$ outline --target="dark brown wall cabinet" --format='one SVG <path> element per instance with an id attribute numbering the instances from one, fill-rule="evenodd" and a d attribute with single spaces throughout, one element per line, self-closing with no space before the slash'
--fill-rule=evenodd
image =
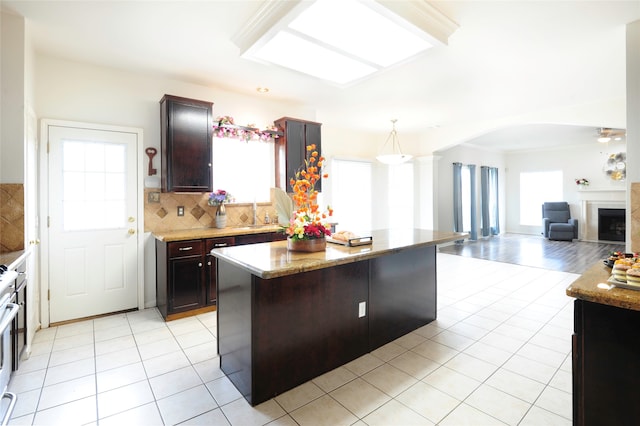
<path id="1" fill-rule="evenodd" d="M 187 312 L 216 305 L 217 293 L 217 275 L 215 258 L 209 254 L 212 249 L 221 247 L 274 241 L 286 238 L 285 234 L 274 232 L 265 233 L 171 242 L 156 240 L 156 291 L 157 307 L 165 319 Z"/>
<path id="2" fill-rule="evenodd" d="M 312 122 L 288 117 L 283 117 L 274 122 L 278 130 L 282 132 L 284 136 L 275 139 L 275 166 L 276 174 L 275 178 L 276 186 L 288 192 L 293 192 L 289 183 L 291 178 L 295 178 L 295 174 L 304 164 L 307 146 L 315 144 L 318 152 L 321 152 L 321 123 Z M 321 181 L 316 184 L 316 190 L 321 191 L 322 187 Z"/>
<path id="3" fill-rule="evenodd" d="M 161 111 L 161 183 L 163 192 L 212 192 L 212 174 L 211 167 L 212 149 L 213 103 L 174 96 L 165 95 L 160 102 Z"/>

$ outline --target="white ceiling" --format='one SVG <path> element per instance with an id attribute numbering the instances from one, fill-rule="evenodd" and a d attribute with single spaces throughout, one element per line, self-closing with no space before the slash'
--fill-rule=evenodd
<path id="1" fill-rule="evenodd" d="M 625 25 L 640 18 L 640 1 L 541 1 L 443 1 L 431 3 L 459 25 L 459 29 L 450 37 L 448 46 L 431 49 L 413 60 L 344 89 L 283 68 L 244 60 L 232 39 L 260 7 L 261 1 L 232 0 L 228 1 L 112 1 L 0 0 L 4 10 L 24 16 L 36 49 L 49 55 L 137 72 L 160 74 L 193 83 L 254 95 L 257 87 L 269 87 L 271 98 L 300 103 L 316 110 L 323 120 L 336 126 L 388 134 L 390 118 L 398 118 L 398 132 L 420 132 L 435 126 L 442 128 L 486 120 L 490 122 L 540 111 L 625 99 Z M 537 125 L 500 129 L 465 143 L 482 143 L 496 149 L 532 148 L 533 144 L 565 131 L 566 140 L 592 142 L 596 127 L 616 127 L 620 123 L 590 123 L 586 126 Z"/>

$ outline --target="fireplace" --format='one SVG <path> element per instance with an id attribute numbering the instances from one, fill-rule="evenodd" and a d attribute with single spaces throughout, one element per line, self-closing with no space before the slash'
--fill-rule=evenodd
<path id="1" fill-rule="evenodd" d="M 626 218 L 625 209 L 611 208 L 598 208 L 598 240 L 611 241 L 616 241 L 625 242 L 625 234 Z"/>

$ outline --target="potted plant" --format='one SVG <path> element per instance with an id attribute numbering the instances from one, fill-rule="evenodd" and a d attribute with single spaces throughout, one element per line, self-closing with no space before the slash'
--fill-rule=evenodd
<path id="1" fill-rule="evenodd" d="M 229 192 L 219 189 L 210 194 L 208 204 L 212 206 L 217 206 L 215 217 L 216 225 L 217 228 L 224 228 L 226 225 L 226 212 L 225 203 L 233 202 L 234 198 Z"/>

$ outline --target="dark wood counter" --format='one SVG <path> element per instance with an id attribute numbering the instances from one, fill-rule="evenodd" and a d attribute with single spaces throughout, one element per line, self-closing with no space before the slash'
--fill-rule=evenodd
<path id="1" fill-rule="evenodd" d="M 574 333 L 572 337 L 573 377 L 573 419 L 575 425 L 605 425 L 612 424 L 623 425 L 640 424 L 640 365 L 638 358 L 640 351 L 640 291 L 616 287 L 607 282 L 612 269 L 605 267 L 601 262 L 592 267 L 567 288 L 566 294 L 575 298 L 574 307 Z"/>
<path id="2" fill-rule="evenodd" d="M 255 405 L 278 395 L 315 377 L 347 363 L 436 319 L 436 244 L 463 239 L 465 234 L 418 230 L 374 231 L 372 246 L 351 247 L 329 244 L 325 252 L 313 253 L 288 252 L 284 241 L 211 250 L 217 259 L 218 301 L 218 346 L 222 369 L 250 404 Z"/>

